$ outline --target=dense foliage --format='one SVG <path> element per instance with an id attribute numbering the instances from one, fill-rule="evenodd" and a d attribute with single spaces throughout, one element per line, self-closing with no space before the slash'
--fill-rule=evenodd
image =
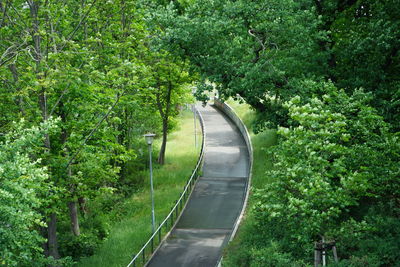
<path id="1" fill-rule="evenodd" d="M 153 16 L 153 22 L 166 29 L 161 36 L 161 44 L 177 55 L 190 59 L 192 70 L 200 73 L 202 83 L 198 88 L 204 91 L 216 90 L 222 99 L 230 97 L 249 103 L 257 113 L 254 131 L 258 132 L 268 127 L 275 127 L 280 138 L 277 146 L 264 155 L 273 159 L 274 167 L 265 173 L 265 185 L 255 191 L 250 217 L 250 225 L 228 254 L 226 266 L 304 266 L 312 263 L 314 242 L 323 240 L 336 240 L 342 266 L 394 266 L 398 264 L 399 234 L 399 159 L 400 150 L 398 136 L 399 125 L 400 31 L 400 2 L 396 0 L 325 1 L 265 0 L 259 1 L 199 0 L 182 10 L 173 4 L 167 5 Z M 199 98 L 205 96 L 198 91 Z"/>
<path id="2" fill-rule="evenodd" d="M 39 229 L 45 226 L 43 219 L 40 212 L 49 201 L 43 198 L 48 194 L 47 189 L 51 187 L 46 168 L 40 166 L 40 159 L 33 161 L 30 158 L 34 152 L 32 145 L 39 146 L 44 133 L 53 125 L 48 123 L 38 128 L 24 129 L 22 124 L 16 125 L 15 130 L 7 134 L 4 139 L 0 144 L 0 240 L 1 247 L 0 256 L 2 265 L 6 264 L 10 266 L 17 265 L 31 266 L 35 264 L 39 266 L 44 263 L 43 249 L 39 244 L 45 240 L 41 235 Z"/>
<path id="3" fill-rule="evenodd" d="M 255 214 L 258 226 L 272 238 L 280 241 L 284 250 L 290 251 L 300 259 L 306 248 L 307 255 L 312 255 L 313 246 L 308 245 L 324 236 L 327 240 L 336 239 L 341 250 L 342 257 L 354 248 L 347 242 L 350 236 L 354 237 L 366 231 L 383 227 L 375 221 L 370 221 L 370 215 L 381 216 L 379 209 L 386 205 L 392 209 L 386 212 L 382 220 L 387 223 L 400 215 L 398 204 L 400 191 L 398 153 L 400 152 L 399 137 L 390 133 L 387 125 L 374 109 L 367 105 L 371 97 L 358 90 L 350 97 L 330 86 L 331 91 L 319 98 L 313 98 L 306 104 L 301 104 L 299 96 L 286 103 L 291 118 L 299 126 L 288 128 L 279 128 L 278 133 L 282 138 L 281 142 L 270 151 L 275 163 L 274 169 L 266 173 L 272 179 L 271 183 L 256 192 Z M 388 255 L 379 251 L 361 251 L 354 253 L 360 257 L 365 254 L 371 264 L 376 253 L 382 264 L 392 266 L 399 261 L 398 254 Z M 400 231 L 394 229 L 393 237 L 399 237 Z"/>
<path id="4" fill-rule="evenodd" d="M 113 218 L 108 218 L 109 204 L 105 196 L 111 196 L 114 204 L 139 189 L 143 182 L 143 172 L 146 162 L 143 134 L 151 130 L 163 138 L 163 145 L 159 155 L 163 164 L 167 140 L 167 134 L 175 125 L 174 120 L 181 106 L 191 100 L 189 85 L 192 79 L 187 70 L 187 62 L 151 44 L 160 29 L 148 26 L 144 18 L 152 7 L 141 1 L 116 0 L 112 1 L 74 1 L 6 0 L 0 2 L 0 102 L 1 180 L 1 209 L 0 265 L 13 266 L 30 266 L 32 261 L 40 265 L 51 263 L 45 258 L 58 260 L 64 258 L 59 264 L 93 253 L 96 247 L 108 234 L 108 224 Z M 57 130 L 51 131 L 34 130 L 40 125 L 48 125 L 56 117 Z M 12 123 L 22 120 L 22 124 Z"/>
<path id="5" fill-rule="evenodd" d="M 198 0 L 181 14 L 170 5 L 158 16 L 156 21 L 168 29 L 164 36 L 164 44 L 169 47 L 176 53 L 190 58 L 194 69 L 201 73 L 204 81 L 214 82 L 221 98 L 240 96 L 260 113 L 261 121 L 258 127 L 284 125 L 288 117 L 282 105 L 296 95 L 309 98 L 312 93 L 308 87 L 301 84 L 305 78 L 317 81 L 329 79 L 339 87 L 351 92 L 360 87 L 373 93 L 374 99 L 371 104 L 398 130 L 399 98 L 399 64 L 400 60 L 399 11 L 399 0 L 367 1 L 339 1 L 335 0 L 323 1 L 295 1 L 291 0 L 279 1 L 272 0 L 252 1 Z"/>
<path id="6" fill-rule="evenodd" d="M 139 189 L 143 181 L 143 133 L 152 130 L 163 137 L 158 162 L 163 164 L 168 134 L 181 105 L 189 100 L 190 82 L 198 80 L 196 96 L 203 101 L 207 101 L 206 91 L 216 90 L 222 99 L 232 97 L 248 103 L 256 112 L 255 133 L 270 127 L 277 128 L 279 143 L 265 155 L 274 159 L 274 168 L 265 173 L 265 185 L 255 191 L 250 212 L 253 224 L 245 230 L 249 233 L 234 253 L 228 254 L 227 263 L 236 266 L 302 266 L 312 263 L 313 241 L 336 239 L 342 266 L 395 266 L 399 261 L 398 255 L 400 235 L 399 157 L 400 101 L 400 0 L 366 0 L 350 1 L 328 0 L 186 0 L 170 1 L 112 0 L 108 1 L 88 0 L 43 1 L 39 0 L 0 0 L 0 193 L 0 266 L 64 264 L 93 253 L 97 246 L 108 234 L 108 213 L 117 202 Z"/>
<path id="7" fill-rule="evenodd" d="M 194 68 L 202 74 L 203 83 L 208 81 L 214 83 L 218 90 L 219 94 L 222 98 L 241 96 L 245 101 L 270 118 L 274 122 L 284 123 L 285 111 L 282 110 L 281 102 L 287 100 L 292 96 L 298 94 L 307 95 L 295 85 L 300 78 L 322 76 L 327 68 L 326 60 L 328 52 L 319 50 L 318 42 L 326 40 L 326 33 L 318 31 L 319 19 L 313 10 L 301 9 L 300 5 L 292 1 L 213 1 L 203 0 L 196 2 L 186 10 L 184 15 L 178 17 L 170 5 L 165 12 L 156 18 L 156 22 L 168 27 L 163 44 L 170 47 L 176 53 L 189 56 Z"/>

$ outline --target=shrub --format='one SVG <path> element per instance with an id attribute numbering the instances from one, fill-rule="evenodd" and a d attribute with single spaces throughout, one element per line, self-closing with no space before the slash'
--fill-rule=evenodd
<path id="1" fill-rule="evenodd" d="M 370 207 L 384 202 L 384 209 L 390 208 L 388 203 L 398 203 L 400 188 L 398 160 L 400 149 L 398 137 L 389 132 L 389 127 L 369 104 L 370 96 L 360 90 L 349 96 L 343 91 L 339 91 L 332 85 L 323 84 L 327 93 L 321 98 L 314 98 L 304 104 L 298 96 L 285 104 L 294 126 L 287 128 L 281 127 L 278 131 L 282 142 L 270 151 L 275 163 L 273 169 L 265 174 L 273 181 L 263 189 L 256 191 L 255 197 L 257 201 L 254 210 L 258 229 L 264 236 L 274 240 L 279 240 L 283 251 L 290 251 L 297 258 L 307 259 L 313 252 L 313 242 L 320 240 L 322 236 L 331 239 L 338 239 L 342 236 L 337 230 L 353 221 L 362 222 Z M 384 263 L 393 261 L 383 259 L 378 247 L 361 240 L 354 246 L 355 250 L 364 251 L 368 256 L 373 250 L 376 256 L 371 256 L 371 260 L 377 258 Z M 371 240 L 378 238 L 378 232 L 373 230 L 378 224 L 368 224 L 363 231 L 370 234 Z M 388 249 L 399 248 L 397 243 L 389 242 Z"/>
<path id="2" fill-rule="evenodd" d="M 59 240 L 63 247 L 60 247 L 60 251 L 61 255 L 68 255 L 76 260 L 82 257 L 93 255 L 100 242 L 99 238 L 94 233 L 86 232 L 78 236 L 75 236 L 71 233 L 66 233 L 60 236 Z"/>

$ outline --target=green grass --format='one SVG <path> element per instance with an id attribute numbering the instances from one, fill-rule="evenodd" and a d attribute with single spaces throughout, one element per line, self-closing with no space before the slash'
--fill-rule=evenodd
<path id="1" fill-rule="evenodd" d="M 174 203 L 179 197 L 187 180 L 190 176 L 199 156 L 201 141 L 198 141 L 198 148 L 194 149 L 194 138 L 193 115 L 190 111 L 184 111 L 180 118 L 180 126 L 178 130 L 169 134 L 166 155 L 166 163 L 162 166 L 155 166 L 153 175 L 154 179 L 155 212 L 156 220 L 156 225 L 164 220 Z M 151 235 L 151 210 L 150 187 L 149 179 L 147 179 L 143 190 L 133 195 L 123 203 L 123 206 L 132 209 L 126 212 L 127 216 L 119 222 L 112 226 L 109 236 L 93 256 L 81 259 L 76 266 L 82 267 L 97 266 L 105 266 L 109 267 L 116 266 L 126 266 Z M 199 124 L 197 127 L 198 131 L 197 135 L 199 140 L 201 136 Z M 160 140 L 157 140 L 154 145 L 160 145 Z"/>

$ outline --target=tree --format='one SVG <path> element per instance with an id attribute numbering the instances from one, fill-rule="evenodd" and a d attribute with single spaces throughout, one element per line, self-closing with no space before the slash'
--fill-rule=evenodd
<path id="1" fill-rule="evenodd" d="M 16 129 L 5 136 L 4 141 L 0 142 L 0 193 L 0 250 L 1 264 L 7 266 L 19 266 L 23 265 L 38 266 L 44 266 L 45 260 L 41 244 L 44 240 L 39 229 L 47 224 L 44 219 L 44 211 L 46 207 L 50 202 L 48 198 L 49 190 L 54 190 L 53 186 L 45 168 L 40 166 L 41 159 L 36 157 L 40 153 L 40 149 L 44 134 L 54 130 L 56 121 L 52 120 L 40 125 L 40 127 L 33 127 L 29 129 L 24 129 L 22 122 L 16 125 Z"/>
<path id="2" fill-rule="evenodd" d="M 106 124 L 108 119 L 113 115 L 113 109 L 122 95 L 134 92 L 133 84 L 136 65 L 131 62 L 134 53 L 139 53 L 132 31 L 140 38 L 142 31 L 134 31 L 141 27 L 136 20 L 129 20 L 129 12 L 135 9 L 134 4 L 119 0 L 117 6 L 84 1 L 44 2 L 30 1 L 7 1 L 0 6 L 5 16 L 1 19 L 2 45 L 2 54 L 0 64 L 8 67 L 0 70 L 4 75 L 2 81 L 8 91 L 1 90 L 7 97 L 2 109 L 7 110 L 3 126 L 4 131 L 19 112 L 33 126 L 41 121 L 45 122 L 52 116 L 59 116 L 63 122 L 60 132 L 50 135 L 46 133 L 43 145 L 46 149 L 42 151 L 43 165 L 48 167 L 48 172 L 55 185 L 63 196 L 54 196 L 54 202 L 49 203 L 49 221 L 45 235 L 47 237 L 46 254 L 59 259 L 56 224 L 57 218 L 64 205 L 68 205 L 71 217 L 71 231 L 78 236 L 80 232 L 76 204 L 78 199 L 93 195 L 89 190 L 96 192 L 111 176 L 115 178 L 120 168 L 112 165 L 112 161 L 127 160 L 133 156 L 132 151 L 124 150 L 111 142 L 119 134 Z M 102 147 L 107 152 L 102 154 L 102 160 L 97 161 L 89 154 L 99 152 Z M 95 175 L 82 166 L 91 164 L 99 173 Z M 99 175 L 104 166 L 104 175 Z M 107 13 L 114 16 L 102 16 Z M 82 174 L 82 168 L 87 172 Z"/>
<path id="3" fill-rule="evenodd" d="M 332 71 L 334 78 L 338 87 L 351 91 L 361 87 L 368 91 L 373 93 L 374 98 L 372 102 L 373 105 L 387 121 L 391 123 L 395 129 L 399 130 L 399 78 L 398 74 L 400 71 L 400 21 L 399 10 L 400 2 L 397 0 L 385 0 L 383 1 L 349 1 L 352 3 L 343 6 L 342 11 L 338 13 L 331 26 L 332 38 L 332 51 L 335 57 L 336 62 L 335 67 Z"/>
<path id="4" fill-rule="evenodd" d="M 66 255 L 66 240 L 79 243 L 81 233 L 97 235 L 99 239 L 103 238 L 96 229 L 82 229 L 81 216 L 87 217 L 86 200 L 95 198 L 104 192 L 115 192 L 116 188 L 130 182 L 128 176 L 136 176 L 144 162 L 135 163 L 135 157 L 142 144 L 142 134 L 148 130 L 160 132 L 164 122 L 164 133 L 163 152 L 166 145 L 166 132 L 170 127 L 171 118 L 175 115 L 176 101 L 182 100 L 183 89 L 177 84 L 185 80 L 187 75 L 185 71 L 178 73 L 176 67 L 185 68 L 187 64 L 171 56 L 153 51 L 148 41 L 152 38 L 145 26 L 143 6 L 136 1 L 117 0 L 108 2 L 83 0 L 77 1 L 6 0 L 0 2 L 0 34 L 3 38 L 0 42 L 0 94 L 4 100 L 0 102 L 0 132 L 8 132 L 14 129 L 12 121 L 24 118 L 27 128 L 46 122 L 52 117 L 60 117 L 60 131 L 45 134 L 39 156 L 42 160 L 38 165 L 45 168 L 53 189 L 46 194 L 51 197 L 42 213 L 48 217 L 41 231 L 45 255 L 57 259 Z M 144 96 L 156 91 L 158 96 L 159 111 L 163 113 L 162 121 L 157 118 L 156 100 L 149 106 Z M 163 58 L 155 67 L 149 58 Z M 57 234 L 61 234 L 63 244 L 59 244 Z M 159 84 L 155 84 L 155 78 L 159 79 Z M 127 188 L 117 188 L 123 191 Z"/>
<path id="5" fill-rule="evenodd" d="M 311 255 L 312 243 L 324 237 L 340 240 L 339 230 L 344 225 L 361 223 L 369 213 L 369 208 L 381 205 L 390 205 L 399 201 L 399 171 L 396 156 L 400 149 L 397 136 L 389 132 L 389 126 L 368 103 L 373 97 L 361 91 L 355 91 L 350 97 L 342 90 L 337 90 L 333 85 L 325 86 L 328 92 L 320 98 L 314 98 L 309 102 L 302 102 L 299 96 L 284 104 L 289 110 L 290 118 L 299 126 L 287 128 L 279 128 L 278 133 L 283 140 L 272 150 L 275 164 L 273 169 L 265 174 L 273 181 L 255 194 L 258 201 L 255 207 L 255 215 L 259 226 L 272 239 L 279 240 L 284 246 L 283 251 L 292 251 L 296 257 L 303 258 L 304 254 Z M 392 212 L 398 216 L 398 208 Z"/>
<path id="6" fill-rule="evenodd" d="M 182 15 L 177 14 L 172 5 L 155 15 L 155 20 L 166 29 L 163 38 L 165 46 L 175 53 L 189 58 L 194 69 L 200 73 L 204 81 L 207 80 L 216 85 L 221 98 L 235 97 L 239 96 L 259 112 L 263 112 L 272 121 L 276 123 L 284 123 L 287 117 L 282 111 L 282 103 L 288 100 L 297 94 L 305 95 L 301 89 L 296 86 L 298 80 L 307 77 L 323 77 L 326 72 L 327 66 L 326 61 L 327 53 L 319 48 L 318 42 L 326 38 L 324 32 L 318 31 L 319 19 L 314 11 L 310 9 L 304 9 L 297 1 L 215 1 L 201 0 L 188 7 Z"/>
<path id="7" fill-rule="evenodd" d="M 167 136 L 170 129 L 170 120 L 179 113 L 178 106 L 179 104 L 187 102 L 189 93 L 188 87 L 184 86 L 193 80 L 187 71 L 188 63 L 164 51 L 160 52 L 153 52 L 147 59 L 148 70 L 151 78 L 149 85 L 151 90 L 146 89 L 147 92 L 151 94 L 150 97 L 146 97 L 148 102 L 156 105 L 159 114 L 162 122 L 162 142 L 157 161 L 160 165 L 165 163 L 165 154 L 167 142 Z"/>
<path id="8" fill-rule="evenodd" d="M 276 1 L 272 0 L 256 1 L 217 1 L 199 0 L 188 6 L 183 12 L 172 5 L 156 13 L 157 21 L 166 29 L 164 36 L 164 45 L 175 53 L 189 58 L 193 68 L 200 72 L 204 81 L 209 80 L 215 84 L 221 98 L 234 97 L 239 96 L 259 112 L 260 118 L 259 127 L 287 125 L 288 116 L 281 104 L 295 96 L 310 97 L 308 89 L 301 86 L 301 81 L 309 79 L 320 81 L 330 79 L 339 88 L 345 88 L 349 93 L 361 87 L 373 93 L 374 99 L 371 103 L 387 121 L 394 125 L 394 130 L 398 129 L 399 100 L 398 86 L 399 46 L 399 0 L 366 1 L 339 1 L 335 0 L 321 1 Z"/>

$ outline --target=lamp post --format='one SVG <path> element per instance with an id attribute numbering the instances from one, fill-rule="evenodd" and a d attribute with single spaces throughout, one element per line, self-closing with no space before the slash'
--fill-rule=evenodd
<path id="1" fill-rule="evenodd" d="M 152 231 L 154 234 L 155 230 L 155 221 L 154 202 L 154 198 L 153 181 L 152 162 L 152 145 L 155 134 L 151 133 L 149 133 L 144 135 L 146 142 L 148 146 L 149 154 L 149 160 L 150 178 L 151 193 L 152 211 Z"/>

